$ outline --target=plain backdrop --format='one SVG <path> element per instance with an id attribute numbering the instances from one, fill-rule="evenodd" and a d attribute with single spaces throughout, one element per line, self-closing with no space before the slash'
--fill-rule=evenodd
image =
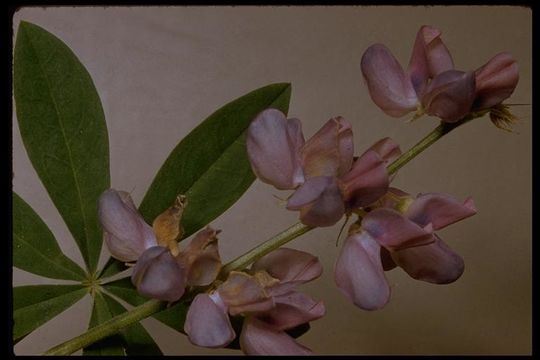
<path id="1" fill-rule="evenodd" d="M 520 66 L 520 83 L 508 103 L 531 104 L 532 12 L 526 7 L 478 6 L 388 7 L 368 6 L 294 7 L 253 6 L 207 7 L 22 7 L 13 18 L 14 37 L 20 20 L 30 21 L 52 32 L 71 48 L 90 72 L 102 102 L 109 132 L 112 187 L 132 192 L 133 200 L 138 204 L 163 161 L 179 140 L 216 109 L 245 93 L 273 82 L 292 82 L 292 93 L 289 116 L 301 118 L 306 137 L 310 136 L 329 118 L 340 115 L 352 123 L 357 155 L 381 137 L 391 136 L 406 150 L 438 124 L 435 118 L 425 117 L 412 123 L 387 116 L 372 103 L 360 73 L 360 58 L 367 47 L 376 42 L 386 44 L 401 63 L 407 65 L 417 30 L 425 23 L 439 28 L 459 70 L 474 70 L 500 51 L 512 52 Z M 479 210 L 477 215 L 440 231 L 439 235 L 465 259 L 466 268 L 462 277 L 451 285 L 435 285 L 413 280 L 398 268 L 386 274 L 392 289 L 391 302 L 381 311 L 367 312 L 353 306 L 340 293 L 333 283 L 333 265 L 339 250 L 335 242 L 341 224 L 314 230 L 287 245 L 318 255 L 325 269 L 321 279 L 302 287 L 304 291 L 326 303 L 327 316 L 311 324 L 311 330 L 299 340 L 318 354 L 531 354 L 531 175 L 532 118 L 530 105 L 511 107 L 520 120 L 513 134 L 495 128 L 486 116 L 456 130 L 405 166 L 392 184 L 413 194 L 420 192 L 447 192 L 461 199 L 472 195 Z M 273 195 L 288 195 L 256 180 L 243 197 L 211 225 L 220 229 L 220 250 L 224 261 L 228 261 L 297 221 L 297 213 L 288 211 Z M 27 201 L 47 223 L 67 255 L 82 265 L 81 255 L 30 163 L 20 137 L 15 115 L 13 115 L 13 149 L 14 191 Z M 40 327 L 15 346 L 15 354 L 38 354 L 85 331 L 89 319 L 91 300 L 88 296 L 62 314 Z M 142 322 L 166 355 L 201 354 L 239 354 L 232 350 L 199 348 L 191 345 L 183 335 L 151 318 Z M 13 285 L 61 283 L 13 269 Z"/>

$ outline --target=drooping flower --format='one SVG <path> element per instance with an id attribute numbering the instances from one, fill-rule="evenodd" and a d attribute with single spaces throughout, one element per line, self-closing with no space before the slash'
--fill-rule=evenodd
<path id="1" fill-rule="evenodd" d="M 355 226 L 344 243 L 334 269 L 335 281 L 340 290 L 357 306 L 366 310 L 374 310 L 382 308 L 389 301 L 390 289 L 383 272 L 398 266 L 407 272 L 412 278 L 436 284 L 448 284 L 458 279 L 464 271 L 463 259 L 457 254 L 434 232 L 458 221 L 474 215 L 477 211 L 471 198 L 466 199 L 463 203 L 446 194 L 436 193 L 420 194 L 414 199 L 407 194 L 396 189 L 391 189 L 388 195 L 379 202 L 382 206 L 371 211 L 364 216 L 359 227 Z"/>
<path id="2" fill-rule="evenodd" d="M 311 354 L 311 350 L 300 344 L 285 332 L 288 330 L 324 316 L 325 305 L 296 290 L 299 285 L 319 277 L 322 272 L 322 267 L 317 258 L 305 252 L 286 248 L 280 248 L 256 261 L 248 272 L 230 272 L 228 279 L 210 293 L 198 294 L 189 308 L 184 327 L 190 341 L 196 345 L 206 347 L 225 347 L 237 337 L 228 316 L 242 316 L 244 319 L 239 341 L 242 350 L 248 355 L 304 355 Z"/>
<path id="3" fill-rule="evenodd" d="M 423 113 L 440 117 L 444 122 L 457 122 L 470 112 L 487 109 L 500 103 L 512 94 L 519 79 L 517 63 L 509 53 L 499 53 L 476 71 L 466 72 L 455 70 L 451 55 L 441 39 L 441 32 L 432 26 L 422 26 L 418 31 L 409 64 L 406 72 L 388 49 L 383 44 L 376 44 L 369 47 L 364 54 L 361 61 L 361 69 L 372 99 L 388 116 L 399 117 L 416 110 L 418 116 Z"/>
<path id="4" fill-rule="evenodd" d="M 350 124 L 341 117 L 332 118 L 308 141 L 304 140 L 300 121 L 296 119 L 288 119 L 277 109 L 267 109 L 259 114 L 252 122 L 248 130 L 247 143 L 248 154 L 253 171 L 262 181 L 270 184 L 281 190 L 296 190 L 288 199 L 287 206 L 288 210 L 299 210 L 301 222 L 311 226 L 332 226 L 351 208 L 368 205 L 386 192 L 389 181 L 386 169 L 386 163 L 400 154 L 398 145 L 389 138 L 381 139 L 354 162 L 353 136 Z"/>
<path id="5" fill-rule="evenodd" d="M 516 62 L 512 55 L 506 52 L 503 52 L 496 55 L 492 58 L 484 65 L 475 71 L 476 83 L 476 96 L 474 106 L 475 109 L 483 109 L 490 108 L 499 104 L 506 99 L 511 96 L 519 80 L 519 70 Z"/>
<path id="6" fill-rule="evenodd" d="M 217 247 L 217 237 L 218 231 L 208 227 L 197 234 L 184 251 L 180 251 L 177 242 L 181 237 L 183 232 L 180 222 L 183 210 L 186 204 L 185 198 L 181 196 L 177 197 L 174 204 L 155 219 L 152 228 L 147 224 L 137 210 L 129 194 L 126 192 L 109 189 L 100 196 L 99 203 L 99 218 L 104 231 L 104 239 L 113 257 L 124 262 L 136 262 L 131 276 L 132 282 L 142 296 L 173 302 L 181 298 L 187 285 L 208 285 L 216 278 L 221 267 L 221 263 Z"/>

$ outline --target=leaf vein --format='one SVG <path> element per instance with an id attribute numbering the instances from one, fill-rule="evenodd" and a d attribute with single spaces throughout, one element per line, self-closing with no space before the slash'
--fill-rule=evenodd
<path id="1" fill-rule="evenodd" d="M 43 74 L 44 74 L 45 82 L 49 91 L 48 92 L 55 109 L 56 115 L 68 154 L 69 162 L 71 166 L 71 171 L 73 175 L 78 199 L 78 203 L 81 212 L 83 223 L 83 230 L 85 237 L 83 245 L 88 256 L 88 261 L 86 256 L 83 256 L 88 270 L 90 270 L 91 265 L 90 264 L 89 237 L 87 225 L 88 221 L 82 203 L 82 198 L 79 181 L 78 177 L 74 170 L 74 164 L 72 152 L 66 137 L 65 129 L 58 106 L 57 101 L 53 94 L 52 89 L 48 75 L 44 69 L 38 53 L 36 50 L 31 37 L 28 37 L 30 45 L 35 53 L 38 64 Z"/>

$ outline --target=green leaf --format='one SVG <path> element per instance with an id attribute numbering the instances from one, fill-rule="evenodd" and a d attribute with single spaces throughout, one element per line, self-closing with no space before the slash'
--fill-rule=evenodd
<path id="1" fill-rule="evenodd" d="M 16 113 L 23 142 L 33 166 L 76 241 L 82 253 L 84 261 L 91 272 L 95 270 L 100 253 L 102 241 L 102 233 L 98 223 L 97 202 L 99 196 L 110 185 L 107 129 L 100 100 L 90 75 L 68 46 L 55 36 L 38 26 L 21 20 L 18 30 L 14 54 L 14 95 L 16 103 Z"/>
<path id="2" fill-rule="evenodd" d="M 14 322 L 13 333 L 13 339 L 16 340 L 28 334 L 51 319 L 65 310 L 84 296 L 87 292 L 87 288 L 80 285 L 33 285 L 29 286 L 14 287 L 13 292 L 13 318 Z"/>
<path id="3" fill-rule="evenodd" d="M 104 285 L 103 286 L 106 290 L 123 300 L 132 305 L 138 306 L 150 300 L 141 296 L 140 296 L 134 286 L 133 286 L 129 277 L 117 280 Z M 172 328 L 183 333 L 183 328 L 189 305 L 179 302 L 174 305 L 164 310 L 153 315 L 153 317 Z"/>
<path id="4" fill-rule="evenodd" d="M 171 205 L 178 194 L 186 194 L 188 203 L 182 218 L 182 224 L 185 230 L 184 239 L 207 224 L 226 210 L 246 191 L 255 178 L 252 172 L 245 147 L 245 132 L 251 121 L 260 111 L 272 107 L 287 113 L 292 87 L 287 82 L 269 85 L 249 93 L 227 104 L 212 114 L 185 137 L 176 147 L 169 156 L 154 179 L 141 204 L 139 209 L 148 223 L 152 223 L 153 219 Z"/>
<path id="5" fill-rule="evenodd" d="M 126 354 L 130 356 L 137 355 L 163 355 L 159 347 L 145 329 L 140 323 L 136 323 L 123 329 L 120 333 L 124 339 Z M 104 296 L 111 311 L 114 317 L 127 311 L 120 303 L 105 293 Z"/>
<path id="6" fill-rule="evenodd" d="M 77 280 L 81 280 L 85 278 L 84 270 L 79 267 L 76 263 L 63 254 L 49 228 L 27 203 L 15 193 L 13 193 L 13 265 L 23 270 L 46 277 L 58 279 Z"/>
<path id="7" fill-rule="evenodd" d="M 135 323 L 128 327 L 124 328 L 117 334 L 102 340 L 84 349 L 83 355 L 128 355 L 132 356 L 141 355 L 163 355 L 158 346 L 140 323 Z M 125 312 L 126 310 L 121 304 L 107 294 L 97 292 L 94 301 L 94 306 L 89 328 L 106 321 L 113 317 Z"/>
<path id="8" fill-rule="evenodd" d="M 100 272 L 98 278 L 103 279 L 110 277 L 111 277 L 128 269 L 128 265 L 127 267 L 124 262 L 119 261 L 111 257 L 109 259 Z"/>
<path id="9" fill-rule="evenodd" d="M 15 345 L 19 342 L 23 340 L 25 338 L 26 338 L 27 335 L 20 337 L 17 339 L 13 341 L 13 345 Z"/>
<path id="10" fill-rule="evenodd" d="M 122 343 L 122 337 L 117 332 L 117 334 L 110 336 L 95 343 L 88 347 L 83 349 L 83 355 L 126 355 Z M 114 317 L 109 308 L 106 301 L 100 292 L 95 292 L 92 313 L 89 325 L 89 329 L 94 327 Z"/>
<path id="11" fill-rule="evenodd" d="M 139 295 L 136 289 L 132 284 L 130 276 L 104 284 L 103 286 L 106 290 L 116 296 L 134 306 L 140 305 L 150 299 L 143 297 Z"/>

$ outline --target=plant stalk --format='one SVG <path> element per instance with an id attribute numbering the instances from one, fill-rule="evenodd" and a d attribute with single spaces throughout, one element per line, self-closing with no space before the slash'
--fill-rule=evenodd
<path id="1" fill-rule="evenodd" d="M 447 123 L 443 122 L 428 134 L 416 144 L 388 166 L 387 168 L 389 175 L 393 174 L 402 167 L 442 137 L 461 125 L 481 115 L 480 114 L 472 113 L 461 120 L 453 123 Z"/>
<path id="2" fill-rule="evenodd" d="M 149 300 L 149 301 L 90 329 L 85 333 L 52 348 L 43 355 L 68 355 L 95 342 L 118 332 L 123 328 L 154 314 L 166 308 L 166 302 L 157 300 Z M 301 223 L 297 223 L 223 266 L 219 276 L 222 280 L 230 271 L 243 269 L 248 265 L 272 251 L 313 229 L 314 228 Z M 484 114 L 472 114 L 455 123 L 442 123 L 410 149 L 389 165 L 387 169 L 389 174 L 394 173 L 442 137 L 459 126 Z"/>
<path id="3" fill-rule="evenodd" d="M 82 348 L 89 346 L 95 342 L 119 332 L 123 328 L 143 319 L 166 308 L 167 303 L 163 301 L 152 299 L 139 306 L 136 307 L 101 324 L 90 329 L 85 333 L 70 340 L 54 347 L 45 352 L 44 355 L 69 355 Z"/>
<path id="4" fill-rule="evenodd" d="M 254 262 L 265 255 L 294 239 L 315 228 L 303 224 L 299 222 L 264 242 L 222 267 L 219 277 L 225 279 L 228 273 L 234 270 L 242 270 L 248 265 Z"/>

